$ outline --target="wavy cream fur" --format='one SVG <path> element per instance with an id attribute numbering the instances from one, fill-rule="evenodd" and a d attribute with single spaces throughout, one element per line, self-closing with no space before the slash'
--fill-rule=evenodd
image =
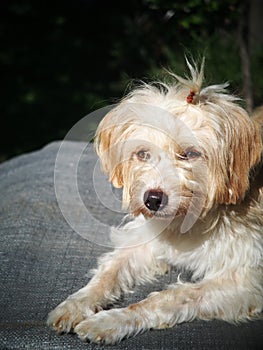
<path id="1" fill-rule="evenodd" d="M 135 219 L 121 228 L 112 228 L 112 239 L 116 246 L 114 251 L 103 256 L 99 261 L 99 266 L 89 284 L 71 296 L 50 313 L 48 323 L 60 332 L 74 331 L 84 340 L 100 343 L 113 344 L 124 338 L 152 328 L 164 328 L 195 319 L 219 319 L 231 322 L 236 322 L 253 319 L 260 316 L 263 304 L 263 273 L 262 257 L 263 253 L 262 138 L 262 115 L 257 115 L 253 120 L 237 103 L 237 99 L 225 91 L 226 84 L 202 88 L 203 64 L 200 72 L 187 61 L 192 78 L 184 79 L 174 75 L 177 82 L 174 86 L 162 83 L 150 85 L 144 84 L 130 93 L 102 120 L 96 135 L 96 148 L 104 170 L 116 187 L 123 187 L 123 205 L 129 208 Z M 138 303 L 119 309 L 103 310 L 106 306 L 119 299 L 123 293 L 129 292 L 135 285 L 154 280 L 157 274 L 168 272 L 171 266 L 192 271 L 193 277 L 191 282 L 182 282 L 178 277 L 178 282 L 159 292 L 154 292 Z M 161 191 L 168 196 L 168 202 L 161 210 L 155 211 L 145 205 L 144 195 L 151 190 Z M 189 90 L 194 92 L 193 104 L 186 103 Z M 195 151 L 193 158 L 185 159 L 186 149 Z M 138 152 L 144 150 L 145 159 Z"/>

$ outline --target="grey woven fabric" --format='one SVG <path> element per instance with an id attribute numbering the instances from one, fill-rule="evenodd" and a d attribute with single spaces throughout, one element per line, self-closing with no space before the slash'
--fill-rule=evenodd
<path id="1" fill-rule="evenodd" d="M 89 234 L 85 237 L 73 230 L 62 214 L 57 202 L 54 185 L 54 168 L 60 142 L 49 145 L 39 151 L 18 157 L 0 165 L 0 228 L 1 232 L 0 263 L 1 274 L 0 315 L 0 349 L 62 349 L 69 350 L 106 348 L 117 349 L 261 349 L 263 344 L 263 320 L 242 324 L 237 326 L 218 321 L 205 322 L 197 321 L 176 326 L 172 329 L 147 332 L 134 338 L 128 339 L 115 346 L 103 347 L 81 342 L 76 335 L 58 335 L 45 325 L 48 312 L 69 295 L 87 283 L 89 279 L 87 272 L 96 266 L 97 257 L 109 249 L 102 245 L 101 236 L 107 246 L 108 225 L 117 224 L 123 216 L 119 208 L 120 192 L 108 190 L 105 180 L 96 170 L 96 157 L 91 147 L 83 147 L 82 143 L 70 142 L 64 143 L 64 153 L 58 171 L 60 175 L 58 189 L 63 191 L 68 210 L 77 221 L 84 222 Z M 176 277 L 175 271 L 171 276 L 163 276 L 154 286 L 148 285 L 136 289 L 134 293 L 126 296 L 119 305 L 125 305 L 145 297 L 150 291 L 159 290 Z M 77 207 L 81 202 L 77 200 L 69 185 L 72 165 L 79 154 L 77 177 L 80 197 L 90 215 L 82 218 L 82 208 Z M 98 197 L 94 188 L 95 182 L 97 187 Z"/>

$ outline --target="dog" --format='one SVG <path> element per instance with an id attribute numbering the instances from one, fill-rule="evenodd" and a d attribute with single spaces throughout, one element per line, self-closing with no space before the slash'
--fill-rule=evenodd
<path id="1" fill-rule="evenodd" d="M 60 333 L 74 331 L 82 340 L 105 344 L 115 344 L 123 339 L 150 329 L 160 329 L 196 319 L 207 320 L 218 319 L 230 322 L 238 322 L 259 318 L 263 305 L 263 232 L 262 128 L 263 118 L 257 115 L 253 120 L 240 105 L 239 99 L 227 92 L 227 84 L 202 87 L 204 76 L 204 60 L 199 67 L 187 60 L 190 76 L 183 78 L 171 73 L 173 82 L 142 84 L 131 92 L 103 118 L 96 132 L 95 145 L 103 169 L 114 186 L 123 189 L 123 206 L 129 209 L 134 219 L 121 227 L 112 229 L 112 239 L 115 245 L 115 250 L 101 257 L 93 277 L 86 286 L 70 296 L 50 313 L 47 323 Z M 107 308 L 136 285 L 155 280 L 158 274 L 166 273 L 172 267 L 193 272 L 191 280 L 186 282 L 179 277 L 176 283 L 171 284 L 161 291 L 155 291 L 143 300 L 123 308 Z"/>

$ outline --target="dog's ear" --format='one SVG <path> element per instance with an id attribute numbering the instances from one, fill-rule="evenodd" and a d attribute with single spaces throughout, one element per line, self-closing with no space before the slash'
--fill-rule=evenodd
<path id="1" fill-rule="evenodd" d="M 120 158 L 120 144 L 118 141 L 118 135 L 120 135 L 120 128 L 118 124 L 114 124 L 114 112 L 109 112 L 100 123 L 95 136 L 94 142 L 96 151 L 100 159 L 102 169 L 109 177 L 109 179 L 115 187 L 119 188 L 123 187 L 123 167 L 122 162 Z"/>
<path id="2" fill-rule="evenodd" d="M 116 166 L 111 173 L 111 175 L 109 179 L 116 188 L 122 188 L 123 186 L 123 173 L 122 168 L 123 170 L 122 164 L 120 164 Z"/>
<path id="3" fill-rule="evenodd" d="M 226 162 L 226 171 L 225 176 L 226 180 L 223 187 L 221 183 L 222 191 L 219 191 L 217 201 L 222 204 L 237 204 L 243 200 L 249 188 L 250 184 L 249 180 L 251 171 L 261 160 L 262 152 L 262 140 L 259 125 L 249 118 L 245 111 L 241 108 L 237 107 L 231 116 L 231 124 L 224 126 L 228 128 L 227 135 L 229 148 L 227 150 L 227 154 L 225 154 Z"/>

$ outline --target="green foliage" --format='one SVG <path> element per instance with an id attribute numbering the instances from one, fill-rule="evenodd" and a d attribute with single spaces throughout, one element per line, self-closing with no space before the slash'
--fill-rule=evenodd
<path id="1" fill-rule="evenodd" d="M 242 89 L 242 82 L 237 41 L 237 32 L 239 13 L 239 0 L 190 0 L 180 1 L 158 0 L 132 0 L 128 2 L 110 1 L 92 1 L 86 0 L 66 1 L 58 0 L 41 2 L 30 0 L 11 0 L 0 4 L 0 58 L 2 89 L 1 115 L 4 127 L 0 155 L 3 159 L 23 152 L 38 148 L 52 140 L 63 138 L 69 129 L 81 118 L 92 111 L 114 102 L 122 96 L 130 81 L 134 79 L 147 79 L 163 75 L 163 67 L 175 70 L 179 74 L 185 71 L 184 54 L 192 55 L 194 59 L 206 55 L 206 77 L 208 82 L 219 82 L 230 81 L 234 90 L 239 94 Z M 261 76 L 262 48 L 259 48 L 253 57 L 254 92 L 256 101 L 260 101 L 263 82 Z"/>
<path id="2" fill-rule="evenodd" d="M 226 27 L 231 28 L 237 20 L 239 16 L 239 0 L 187 0 L 183 1 L 155 0 L 148 0 L 147 2 L 151 8 L 157 11 L 165 11 L 166 13 L 165 17 L 168 19 L 174 17 L 176 23 L 176 27 L 183 29 L 189 33 L 187 34 L 194 38 L 201 33 L 206 35 L 206 36 L 216 32 L 219 28 Z"/>

